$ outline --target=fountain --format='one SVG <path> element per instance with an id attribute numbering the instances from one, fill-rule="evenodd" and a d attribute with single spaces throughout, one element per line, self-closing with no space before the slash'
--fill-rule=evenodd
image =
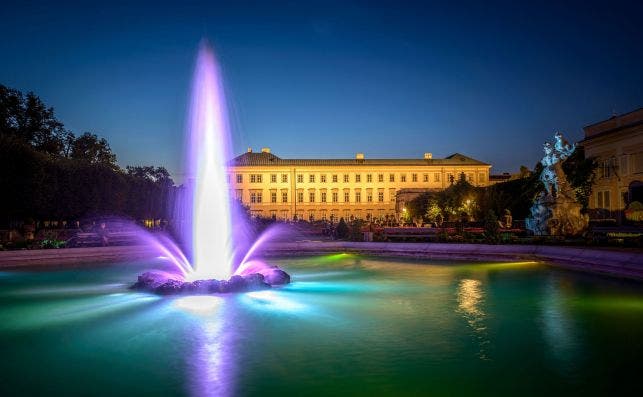
<path id="1" fill-rule="evenodd" d="M 164 256 L 175 264 L 179 274 L 155 271 L 143 273 L 132 287 L 161 294 L 192 293 L 223 293 L 265 289 L 277 285 L 289 283 L 291 277 L 283 270 L 250 258 L 259 243 L 264 241 L 269 234 L 260 237 L 250 249 L 245 252 L 243 242 L 247 237 L 243 217 L 239 216 L 231 201 L 227 177 L 227 162 L 230 157 L 231 142 L 221 74 L 212 48 L 204 41 L 200 46 L 194 76 L 187 134 L 186 167 L 188 178 L 185 184 L 185 192 L 176 211 L 183 220 L 179 231 L 181 243 L 186 247 L 187 255 L 172 241 L 162 241 L 156 244 Z"/>

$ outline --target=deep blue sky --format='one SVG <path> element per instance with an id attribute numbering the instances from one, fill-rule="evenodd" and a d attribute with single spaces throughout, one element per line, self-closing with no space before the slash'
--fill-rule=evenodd
<path id="1" fill-rule="evenodd" d="M 156 164 L 165 166 L 181 180 L 181 152 L 189 84 L 199 39 L 209 37 L 222 62 L 235 138 L 235 153 L 267 145 L 281 157 L 353 157 L 358 150 L 370 157 L 421 157 L 427 150 L 439 158 L 457 151 L 493 164 L 492 172 L 515 171 L 522 163 L 531 167 L 540 159 L 542 142 L 559 129 L 575 141 L 582 138 L 582 126 L 643 106 L 643 7 L 635 2 L 525 4 L 521 2 L 430 5 L 406 2 L 237 2 L 166 6 L 156 2 L 144 5 L 111 2 L 85 7 L 29 3 L 0 6 L 0 83 L 25 91 L 33 90 L 55 109 L 58 116 L 73 132 L 91 131 L 107 138 L 122 165 Z"/>

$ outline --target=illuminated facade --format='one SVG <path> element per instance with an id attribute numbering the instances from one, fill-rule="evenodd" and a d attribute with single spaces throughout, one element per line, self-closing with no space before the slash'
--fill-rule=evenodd
<path id="1" fill-rule="evenodd" d="M 589 201 L 589 207 L 593 209 L 602 209 L 618 213 L 626 208 L 628 204 L 634 201 L 643 201 L 643 108 L 609 119 L 584 127 L 585 139 L 579 143 L 584 147 L 586 157 L 595 157 L 598 163 L 595 182 L 592 191 L 592 197 Z"/>
<path id="2" fill-rule="evenodd" d="M 457 153 L 442 159 L 433 159 L 431 153 L 425 153 L 424 158 L 416 159 L 367 159 L 359 152 L 354 159 L 282 159 L 272 154 L 268 148 L 263 148 L 258 154 L 249 150 L 231 161 L 228 171 L 229 184 L 233 196 L 247 205 L 254 216 L 271 217 L 283 220 L 299 219 L 308 220 L 337 220 L 341 217 L 347 218 L 372 219 L 399 215 L 400 206 L 397 200 L 398 194 L 406 189 L 411 190 L 423 189 L 427 191 L 444 189 L 463 175 L 474 186 L 488 186 L 490 165 Z"/>

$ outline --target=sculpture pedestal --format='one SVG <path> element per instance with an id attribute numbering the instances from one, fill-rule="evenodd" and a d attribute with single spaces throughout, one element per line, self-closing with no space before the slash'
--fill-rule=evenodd
<path id="1" fill-rule="evenodd" d="M 575 200 L 563 195 L 556 196 L 541 194 L 535 201 L 531 209 L 531 215 L 526 221 L 526 228 L 534 232 L 535 235 L 568 236 L 576 236 L 580 235 L 587 229 L 589 222 L 589 216 L 581 213 L 582 206 Z"/>

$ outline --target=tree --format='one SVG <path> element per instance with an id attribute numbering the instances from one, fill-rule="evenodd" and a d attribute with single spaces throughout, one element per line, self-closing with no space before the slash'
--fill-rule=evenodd
<path id="1" fill-rule="evenodd" d="M 23 94 L 19 91 L 0 85 L 0 185 L 10 193 L 0 195 L 0 224 L 13 225 L 30 218 L 39 219 L 76 220 L 90 216 L 117 215 L 138 218 L 168 218 L 170 197 L 174 195 L 174 183 L 164 167 L 128 167 L 127 173 L 119 167 L 107 141 L 89 133 L 76 137 L 55 118 L 53 108 L 47 106 L 33 93 Z"/>
<path id="2" fill-rule="evenodd" d="M 429 201 L 433 194 L 426 192 L 428 193 L 423 193 L 411 200 L 412 201 L 407 202 L 405 206 L 410 219 L 424 218 L 427 212 Z"/>
<path id="3" fill-rule="evenodd" d="M 472 211 L 475 206 L 477 193 L 476 188 L 469 183 L 462 176 L 459 181 L 437 194 L 437 206 L 440 208 L 445 219 L 452 219 L 459 218 L 462 212 L 465 212 L 469 215 L 473 215 Z"/>
<path id="4" fill-rule="evenodd" d="M 104 138 L 99 139 L 97 135 L 87 132 L 74 139 L 72 136 L 71 141 L 69 157 L 73 159 L 89 162 L 91 164 L 101 164 L 116 168 L 117 168 L 116 160 L 116 156 L 111 150 L 110 146 Z"/>
<path id="5" fill-rule="evenodd" d="M 484 218 L 484 233 L 485 237 L 488 242 L 497 242 L 499 235 L 498 230 L 499 232 L 499 226 L 498 219 L 496 215 L 493 210 L 488 210 Z"/>
<path id="6" fill-rule="evenodd" d="M 572 188 L 574 189 L 576 198 L 582 206 L 582 210 L 586 211 L 588 206 L 592 188 L 595 180 L 595 171 L 598 164 L 594 158 L 586 158 L 583 146 L 577 146 L 573 153 L 562 163 L 562 167 Z"/>
<path id="7" fill-rule="evenodd" d="M 167 170 L 163 167 L 143 166 L 127 166 L 126 168 L 130 189 L 128 196 L 128 206 L 131 210 L 133 216 L 139 219 L 145 219 L 168 218 L 170 208 L 169 204 L 174 184 Z"/>
<path id="8" fill-rule="evenodd" d="M 38 151 L 54 155 L 60 155 L 64 152 L 65 140 L 71 133 L 65 129 L 63 123 L 56 119 L 53 108 L 45 105 L 34 93 L 30 92 L 25 96 L 19 91 L 0 85 L 0 136 L 12 136 L 19 139 L 28 144 Z"/>
<path id="9" fill-rule="evenodd" d="M 337 237 L 339 239 L 344 239 L 348 237 L 349 233 L 349 229 L 343 217 L 341 217 L 336 229 Z"/>

